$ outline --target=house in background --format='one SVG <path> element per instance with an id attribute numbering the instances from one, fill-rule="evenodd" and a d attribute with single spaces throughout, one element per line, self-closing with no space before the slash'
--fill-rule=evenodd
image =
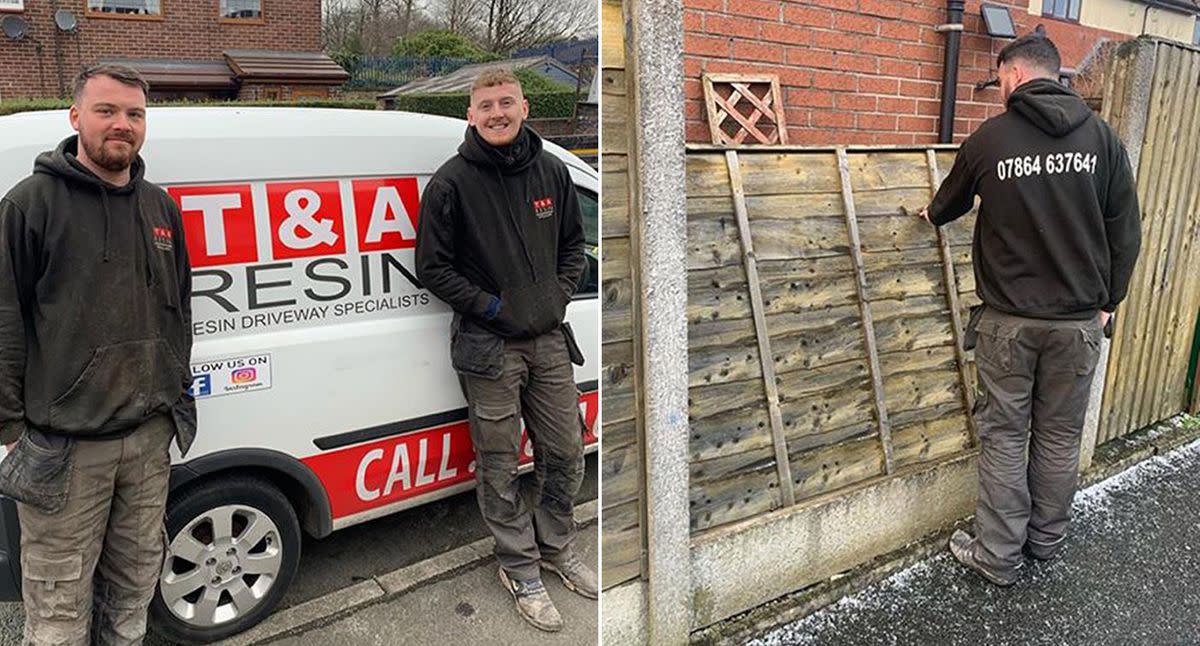
<path id="1" fill-rule="evenodd" d="M 15 98 L 45 98 L 69 95 L 71 81 L 80 68 L 102 62 L 124 63 L 138 69 L 151 85 L 151 99 L 216 99 L 283 100 L 326 97 L 337 94 L 349 75 L 320 50 L 321 0 L 213 0 L 206 2 L 184 2 L 177 0 L 77 0 L 72 2 L 43 0 L 0 0 L 0 20 L 5 21 L 5 35 L 21 33 L 21 37 L 0 37 L 0 100 Z"/>

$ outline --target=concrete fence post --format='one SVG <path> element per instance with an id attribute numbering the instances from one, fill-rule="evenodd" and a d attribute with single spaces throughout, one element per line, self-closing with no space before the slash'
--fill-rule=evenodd
<path id="1" fill-rule="evenodd" d="M 688 483 L 689 478 L 686 238 L 682 4 L 674 0 L 633 0 L 626 30 L 631 39 L 636 75 L 635 120 L 640 213 L 635 214 L 634 231 L 640 248 L 642 357 L 645 446 L 643 471 L 646 488 L 647 579 L 646 601 L 648 642 L 656 646 L 686 645 L 691 625 L 691 567 Z"/>
<path id="2" fill-rule="evenodd" d="M 1124 81 L 1127 87 L 1122 112 L 1117 122 L 1111 124 L 1123 142 L 1135 175 L 1137 177 L 1148 118 L 1157 47 L 1153 40 L 1137 40 L 1123 45 L 1114 55 L 1114 61 L 1110 62 L 1108 73 L 1112 75 L 1116 57 L 1132 58 L 1129 75 Z M 1091 388 L 1081 443 L 1079 468 L 1081 472 L 1090 467 L 1097 445 L 1107 438 L 1099 437 L 1100 418 L 1110 355 L 1111 345 L 1109 339 L 1102 339 L 1100 355 Z M 1118 307 L 1115 325 L 1120 325 L 1120 307 Z"/>

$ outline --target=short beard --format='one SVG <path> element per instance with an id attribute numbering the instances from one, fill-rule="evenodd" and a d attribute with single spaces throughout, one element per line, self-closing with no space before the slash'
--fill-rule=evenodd
<path id="1" fill-rule="evenodd" d="M 130 151 L 129 155 L 112 154 L 105 150 L 103 139 L 98 147 L 91 146 L 80 136 L 80 141 L 88 158 L 98 166 L 110 172 L 119 173 L 124 171 L 130 167 L 138 151 L 130 141 Z"/>

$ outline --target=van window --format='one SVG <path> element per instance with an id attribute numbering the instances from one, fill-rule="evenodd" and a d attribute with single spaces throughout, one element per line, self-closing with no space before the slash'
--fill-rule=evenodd
<path id="1" fill-rule="evenodd" d="M 582 188 L 576 187 L 583 218 L 583 223 L 586 242 L 587 266 L 579 281 L 575 298 L 592 297 L 598 296 L 598 271 L 599 207 L 597 194 Z"/>

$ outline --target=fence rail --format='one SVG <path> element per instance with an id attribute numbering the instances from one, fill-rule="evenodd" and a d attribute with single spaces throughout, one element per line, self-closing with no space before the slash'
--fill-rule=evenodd
<path id="1" fill-rule="evenodd" d="M 468 59 L 441 58 L 386 57 L 362 57 L 341 62 L 351 76 L 345 86 L 350 89 L 393 89 L 415 80 L 448 74 L 470 63 Z"/>

